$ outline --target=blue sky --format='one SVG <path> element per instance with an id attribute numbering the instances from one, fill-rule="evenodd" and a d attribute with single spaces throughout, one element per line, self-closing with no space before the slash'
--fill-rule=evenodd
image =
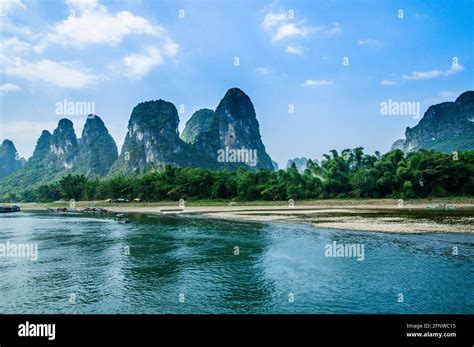
<path id="1" fill-rule="evenodd" d="M 270 155 L 282 166 L 290 158 L 304 156 L 318 159 L 330 150 L 363 146 L 368 152 L 389 150 L 392 143 L 403 136 L 406 127 L 418 123 L 412 116 L 384 116 L 380 114 L 380 103 L 389 99 L 420 102 L 422 114 L 430 104 L 454 100 L 461 92 L 473 89 L 473 1 L 467 1 L 216 1 L 50 1 L 19 0 L 7 2 L 2 0 L 0 10 L 1 32 L 0 55 L 0 139 L 8 138 L 13 140 L 22 156 L 30 156 L 42 129 L 53 130 L 62 115 L 56 113 L 56 103 L 64 100 L 94 103 L 96 112 L 104 121 L 120 147 L 123 142 L 130 113 L 138 102 L 160 98 L 185 107 L 180 117 L 180 130 L 196 109 L 215 108 L 227 89 L 238 86 L 251 97 L 256 110 L 264 143 Z M 66 116 L 73 120 L 78 137 L 85 120 L 85 115 Z M 239 58 L 239 65 L 235 67 L 235 57 Z"/>

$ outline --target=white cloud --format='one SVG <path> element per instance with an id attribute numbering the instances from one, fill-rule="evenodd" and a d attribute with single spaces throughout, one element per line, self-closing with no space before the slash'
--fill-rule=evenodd
<path id="1" fill-rule="evenodd" d="M 54 25 L 52 32 L 47 35 L 47 41 L 57 43 L 67 47 L 68 46 L 84 47 L 89 44 L 105 44 L 114 46 L 119 44 L 126 36 L 133 35 L 148 35 L 166 38 L 167 33 L 162 27 L 151 24 L 147 19 L 135 15 L 128 11 L 122 11 L 115 13 L 110 13 L 107 8 L 95 0 L 83 1 L 72 1 L 68 0 L 67 2 L 70 7 L 70 14 L 66 19 Z"/>
<path id="2" fill-rule="evenodd" d="M 46 46 L 42 44 L 35 45 L 23 40 L 19 39 L 15 36 L 16 37 L 10 37 L 5 39 L 0 42 L 0 50 L 3 52 L 13 53 L 16 55 L 23 55 L 31 52 L 38 53 L 44 52 L 43 51 Z"/>
<path id="3" fill-rule="evenodd" d="M 323 34 L 328 35 L 333 35 L 338 34 L 342 32 L 342 27 L 339 22 L 335 22 L 329 27 L 324 26 L 316 28 L 316 31 Z"/>
<path id="4" fill-rule="evenodd" d="M 459 64 L 452 64 L 448 69 L 444 71 L 438 70 L 433 70 L 426 72 L 413 72 L 409 75 L 405 74 L 402 75 L 402 78 L 408 80 L 419 80 L 436 78 L 442 76 L 448 76 L 453 74 L 464 70 L 463 66 Z"/>
<path id="5" fill-rule="evenodd" d="M 366 38 L 368 39 L 359 39 L 358 41 L 358 45 L 361 46 L 377 46 L 379 45 L 379 41 L 375 39 L 371 38 Z"/>
<path id="6" fill-rule="evenodd" d="M 97 82 L 98 78 L 93 74 L 81 67 L 75 62 L 58 62 L 46 59 L 33 62 L 22 61 L 16 64 L 12 60 L 5 57 L 2 57 L 3 72 L 5 75 L 17 77 L 32 81 L 39 81 L 49 83 L 62 88 L 79 89 L 90 86 Z"/>
<path id="7" fill-rule="evenodd" d="M 270 72 L 271 71 L 267 68 L 263 67 L 259 67 L 255 70 L 258 74 L 263 75 L 268 75 Z"/>
<path id="8" fill-rule="evenodd" d="M 272 38 L 272 41 L 277 41 L 290 38 L 297 37 L 303 37 L 307 36 L 313 32 L 314 32 L 314 28 L 298 23 L 287 23 L 280 26 L 275 34 Z"/>
<path id="9" fill-rule="evenodd" d="M 402 75 L 402 78 L 408 80 L 418 80 L 435 78 L 443 75 L 443 72 L 439 70 L 431 70 L 433 71 L 423 72 L 413 72 L 409 75 L 405 74 Z"/>
<path id="10" fill-rule="evenodd" d="M 289 19 L 289 17 L 287 13 L 283 12 L 276 13 L 272 12 L 269 12 L 265 17 L 262 23 L 263 28 L 268 31 L 277 26 L 281 23 L 286 23 Z"/>
<path id="11" fill-rule="evenodd" d="M 398 85 L 398 83 L 394 81 L 390 80 L 382 80 L 380 83 L 381 86 L 393 86 Z"/>
<path id="12" fill-rule="evenodd" d="M 7 17 L 1 17 L 0 20 L 1 26 L 1 30 L 3 34 L 11 34 L 17 36 L 24 37 L 30 39 L 39 39 L 41 35 L 32 31 L 29 27 L 21 25 L 14 23 Z"/>
<path id="13" fill-rule="evenodd" d="M 306 24 L 307 20 L 303 19 L 295 22 L 294 18 L 290 18 L 289 14 L 283 11 L 276 12 L 270 11 L 265 17 L 262 23 L 262 26 L 265 31 L 270 34 L 273 42 L 285 40 L 292 38 L 303 38 L 315 33 L 323 35 L 333 35 L 341 32 L 342 30 L 340 23 L 334 23 L 330 26 L 324 26 L 314 27 Z"/>
<path id="14" fill-rule="evenodd" d="M 172 50 L 175 44 L 171 39 L 165 29 L 158 25 L 153 24 L 145 18 L 135 15 L 128 11 L 120 11 L 112 14 L 108 9 L 97 0 L 65 0 L 69 8 L 69 14 L 67 18 L 52 25 L 50 32 L 34 32 L 30 28 L 13 23 L 7 18 L 2 19 L 2 32 L 8 33 L 21 36 L 30 41 L 34 40 L 36 44 L 30 44 L 31 48 L 37 53 L 42 52 L 50 44 L 57 44 L 67 47 L 83 48 L 91 44 L 100 44 L 112 46 L 116 46 L 122 42 L 124 38 L 134 35 L 147 35 L 155 39 L 157 38 L 162 39 L 167 49 Z M 0 4 L 3 4 L 5 0 L 0 0 Z"/>
<path id="15" fill-rule="evenodd" d="M 155 66 L 163 64 L 166 58 L 173 58 L 178 54 L 179 46 L 169 36 L 166 30 L 160 26 L 153 24 L 143 17 L 137 16 L 128 11 L 111 12 L 97 0 L 65 0 L 70 10 L 67 18 L 51 26 L 51 31 L 44 33 L 34 33 L 27 27 L 19 27 L 6 20 L 9 30 L 14 36 L 0 42 L 0 61 L 2 65 L 0 69 L 5 75 L 19 77 L 31 81 L 43 81 L 59 87 L 80 89 L 94 84 L 100 79 L 90 71 L 84 68 L 76 62 L 61 62 L 56 59 L 35 59 L 28 55 L 34 53 L 40 54 L 44 52 L 48 45 L 57 44 L 66 47 L 82 48 L 95 44 L 99 45 L 117 46 L 127 37 L 134 35 L 148 35 L 153 42 L 153 48 L 145 46 L 142 51 L 124 57 L 123 61 L 127 62 L 126 66 L 120 65 L 112 71 L 122 73 L 134 80 L 143 77 Z M 20 55 L 21 63 L 14 64 Z"/>
<path id="16" fill-rule="evenodd" d="M 35 82 L 37 81 L 49 83 L 59 87 L 78 89 L 86 87 L 95 83 L 97 79 L 96 76 L 83 68 L 76 62 L 59 62 L 48 59 L 43 59 L 35 61 L 28 57 L 30 52 L 40 53 L 41 49 L 38 45 L 34 45 L 28 42 L 19 39 L 15 36 L 6 39 L 0 42 L 0 72 L 6 76 L 16 77 Z"/>
<path id="17" fill-rule="evenodd" d="M 27 7 L 20 1 L 22 0 L 1 0 L 0 3 L 0 16 L 3 17 L 7 16 L 12 12 L 15 10 L 20 9 L 25 10 Z"/>
<path id="18" fill-rule="evenodd" d="M 163 54 L 166 56 L 171 57 L 175 57 L 177 54 L 179 49 L 179 45 L 174 42 L 170 39 L 169 38 L 164 41 L 166 41 L 163 47 Z"/>
<path id="19" fill-rule="evenodd" d="M 444 74 L 447 76 L 455 73 L 460 72 L 464 70 L 464 67 L 460 64 L 452 64 L 445 72 Z"/>
<path id="20" fill-rule="evenodd" d="M 161 48 L 159 47 L 149 46 L 145 48 L 140 52 L 130 54 L 124 57 L 119 68 L 123 75 L 130 79 L 135 80 L 140 79 L 146 75 L 155 67 L 165 63 L 165 58 L 173 58 L 178 54 L 179 46 L 170 39 L 166 38 L 164 44 Z M 116 70 L 114 64 L 108 67 L 112 71 Z"/>
<path id="21" fill-rule="evenodd" d="M 331 85 L 333 84 L 333 81 L 329 80 L 306 80 L 302 85 L 302 86 L 307 87 L 318 87 L 322 86 Z"/>
<path id="22" fill-rule="evenodd" d="M 32 46 L 30 43 L 21 40 L 16 37 L 11 37 L 9 38 L 3 39 L 0 43 L 0 47 L 3 52 L 7 52 L 5 51 L 12 52 L 18 54 L 29 52 L 32 48 Z"/>
<path id="23" fill-rule="evenodd" d="M 83 11 L 93 11 L 98 9 L 104 6 L 100 5 L 99 0 L 65 0 L 66 3 L 71 9 Z"/>
<path id="24" fill-rule="evenodd" d="M 144 51 L 140 53 L 136 53 L 128 55 L 123 58 L 124 75 L 131 79 L 139 79 L 146 75 L 151 71 L 153 67 L 164 64 L 163 56 L 159 49 L 152 47 L 147 47 Z"/>
<path id="25" fill-rule="evenodd" d="M 21 88 L 17 85 L 10 83 L 5 83 L 0 85 L 0 95 L 2 95 L 9 92 L 16 92 L 21 90 Z"/>
<path id="26" fill-rule="evenodd" d="M 287 46 L 286 52 L 290 54 L 298 55 L 302 55 L 303 54 L 303 50 L 301 46 L 297 45 L 295 45 L 291 44 Z"/>

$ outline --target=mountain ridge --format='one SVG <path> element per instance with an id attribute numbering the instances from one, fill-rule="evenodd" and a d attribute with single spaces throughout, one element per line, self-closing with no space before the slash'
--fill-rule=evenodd
<path id="1" fill-rule="evenodd" d="M 162 168 L 167 165 L 179 167 L 198 167 L 216 170 L 226 169 L 233 170 L 243 166 L 250 170 L 257 170 L 263 168 L 273 171 L 274 165 L 263 144 L 254 107 L 248 95 L 238 88 L 231 88 L 224 95 L 215 110 L 203 109 L 196 111 L 188 121 L 181 135 L 178 129 L 180 119 L 175 105 L 162 99 L 140 102 L 133 108 L 127 126 L 128 130 L 119 155 L 115 141 L 109 133 L 101 118 L 93 114 L 88 115 L 80 139 L 76 136 L 73 122 L 66 118 L 60 119 L 53 133 L 43 130 L 38 140 L 33 154 L 24 166 L 6 175 L 0 182 L 0 192 L 9 187 L 27 187 L 33 185 L 40 185 L 55 180 L 68 173 L 81 174 L 91 177 L 102 177 L 123 174 L 127 175 Z"/>
<path id="2" fill-rule="evenodd" d="M 33 154 L 26 163 L 20 158 L 12 141 L 4 140 L 0 149 L 0 192 L 16 187 L 24 188 L 53 181 L 68 173 L 77 173 L 92 177 L 102 177 L 160 169 L 167 165 L 178 167 L 195 167 L 216 170 L 235 170 L 242 166 L 252 171 L 263 169 L 274 171 L 279 169 L 267 152 L 261 137 L 256 111 L 250 97 L 238 88 L 229 88 L 214 110 L 207 108 L 197 110 L 190 118 L 181 134 L 178 129 L 180 119 L 175 104 L 161 99 L 141 102 L 134 107 L 128 122 L 128 131 L 119 155 L 115 141 L 100 117 L 93 114 L 88 115 L 80 139 L 76 136 L 73 122 L 66 118 L 60 119 L 56 128 L 52 133 L 44 129 L 38 139 Z M 420 149 L 432 149 L 448 152 L 455 150 L 474 149 L 474 91 L 466 91 L 453 101 L 430 106 L 418 124 L 406 130 L 406 138 L 395 141 L 392 148 L 408 152 Z M 306 158 L 296 158 L 288 161 L 287 167 L 294 162 L 301 171 Z"/>
<path id="3" fill-rule="evenodd" d="M 400 149 L 407 153 L 421 149 L 432 149 L 444 152 L 450 152 L 458 150 L 468 150 L 474 148 L 474 91 L 466 91 L 459 95 L 454 102 L 445 102 L 430 106 L 425 113 L 420 121 L 413 128 L 407 127 L 405 133 L 405 139 L 396 140 L 392 145 L 391 150 Z"/>

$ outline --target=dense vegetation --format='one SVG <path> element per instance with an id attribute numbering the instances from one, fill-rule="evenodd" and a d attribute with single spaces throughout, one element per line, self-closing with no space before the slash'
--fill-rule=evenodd
<path id="1" fill-rule="evenodd" d="M 325 156 L 320 165 L 310 160 L 306 170 L 301 174 L 294 165 L 287 170 L 272 172 L 265 170 L 254 172 L 240 168 L 235 171 L 214 171 L 197 168 L 177 168 L 169 166 L 159 170 L 150 169 L 134 176 L 119 176 L 103 179 L 90 179 L 82 175 L 68 174 L 56 182 L 24 191 L 12 192 L 2 197 L 3 201 L 52 201 L 60 199 L 95 200 L 122 198 L 132 199 L 139 198 L 143 201 L 190 199 L 285 200 L 289 199 L 330 198 L 382 198 L 386 197 L 403 198 L 418 198 L 437 196 L 474 196 L 474 150 L 459 152 L 457 157 L 439 152 L 422 150 L 407 154 L 397 150 L 381 155 L 377 152 L 373 155 L 364 154 L 363 148 L 359 147 L 352 150 L 348 149 L 338 153 L 335 149 Z"/>

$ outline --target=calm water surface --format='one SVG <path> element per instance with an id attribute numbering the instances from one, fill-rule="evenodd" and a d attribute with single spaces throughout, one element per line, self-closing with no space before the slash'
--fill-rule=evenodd
<path id="1" fill-rule="evenodd" d="M 0 257 L 0 313 L 474 313 L 474 236 L 465 234 L 432 234 L 410 235 L 318 229 L 307 225 L 286 223 L 252 223 L 220 221 L 180 216 L 156 216 L 136 215 L 130 224 L 119 224 L 111 219 L 88 216 L 22 212 L 0 215 L 0 243 L 37 243 L 39 260 Z M 325 245 L 334 241 L 341 244 L 358 243 L 364 245 L 365 259 L 359 262 L 356 258 L 331 258 L 325 256 Z M 453 255 L 453 246 L 458 246 L 459 255 Z M 399 294 L 403 294 L 403 303 L 398 302 Z M 235 254 L 237 245 L 240 254 Z"/>

